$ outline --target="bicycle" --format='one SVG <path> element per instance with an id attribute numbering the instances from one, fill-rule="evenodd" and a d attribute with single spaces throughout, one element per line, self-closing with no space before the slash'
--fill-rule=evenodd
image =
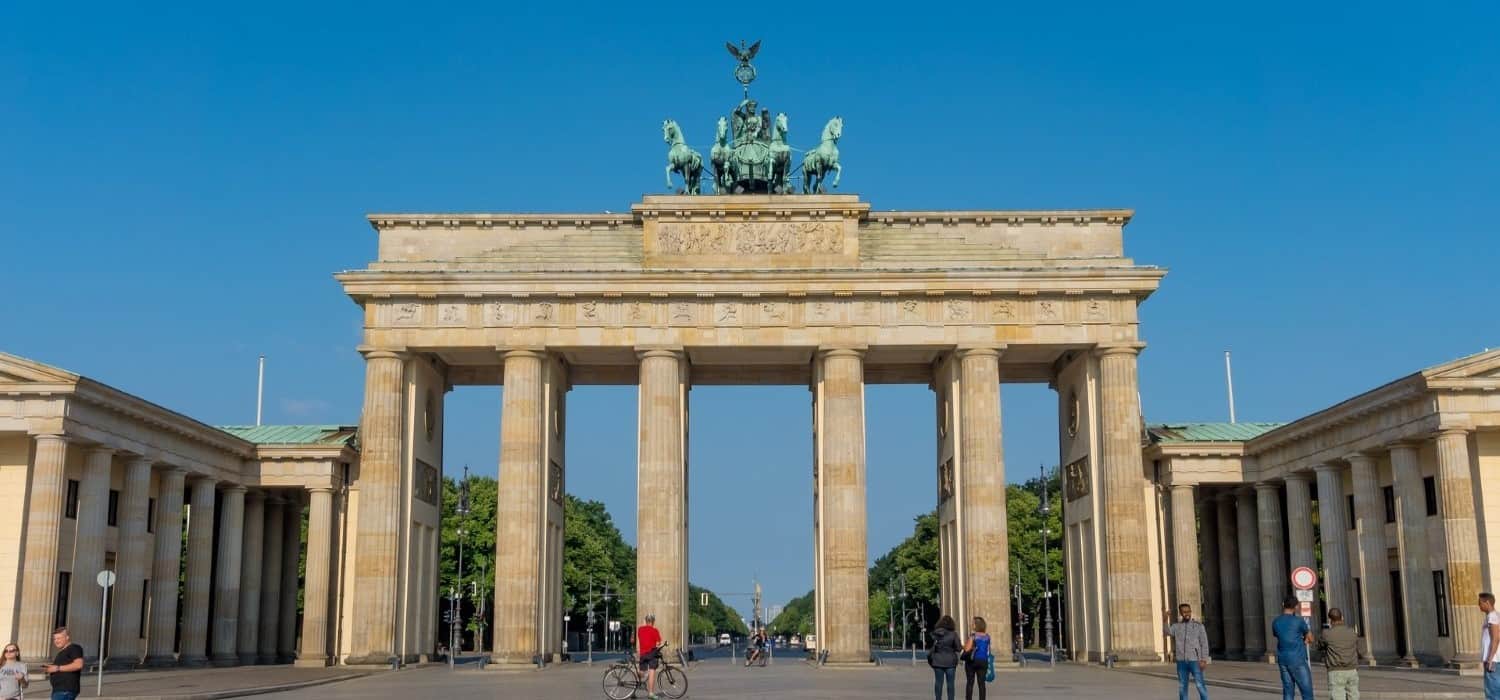
<path id="1" fill-rule="evenodd" d="M 639 662 L 634 653 L 627 651 L 623 659 L 612 664 L 606 671 L 603 677 L 603 689 L 605 696 L 611 700 L 629 700 L 635 697 L 638 690 L 647 688 L 646 675 L 640 669 Z M 658 693 L 671 700 L 677 700 L 686 695 L 688 684 L 687 675 L 681 664 L 687 663 L 684 655 L 678 650 L 677 655 L 679 664 L 672 663 L 664 652 L 660 658 L 660 667 L 657 671 L 656 682 Z"/>

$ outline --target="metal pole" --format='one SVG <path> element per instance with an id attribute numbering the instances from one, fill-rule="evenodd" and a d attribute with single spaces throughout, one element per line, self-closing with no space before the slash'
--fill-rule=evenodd
<path id="1" fill-rule="evenodd" d="M 260 354 L 258 364 L 258 377 L 256 407 L 256 426 L 262 425 L 262 415 L 263 393 L 265 356 Z"/>
<path id="2" fill-rule="evenodd" d="M 1045 466 L 1041 466 L 1041 471 L 1043 534 L 1043 560 L 1042 565 L 1044 577 L 1044 624 L 1046 643 L 1049 656 L 1049 664 L 1055 663 L 1053 632 L 1053 625 L 1051 601 L 1049 554 L 1050 524 L 1048 519 L 1050 515 L 1050 487 Z"/>
<path id="3" fill-rule="evenodd" d="M 102 696 L 102 680 L 105 663 L 105 632 L 108 627 L 108 615 L 109 587 L 105 585 L 101 603 L 101 615 L 100 638 L 98 649 L 96 696 Z"/>
<path id="4" fill-rule="evenodd" d="M 1235 405 L 1232 376 L 1231 353 L 1227 349 L 1224 353 L 1227 388 L 1228 392 L 1229 422 L 1233 425 L 1236 421 Z"/>

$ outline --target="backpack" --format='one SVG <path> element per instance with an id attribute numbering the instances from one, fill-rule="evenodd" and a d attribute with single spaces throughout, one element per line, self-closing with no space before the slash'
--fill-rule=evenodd
<path id="1" fill-rule="evenodd" d="M 987 661 L 990 657 L 990 638 L 988 634 L 975 635 L 972 657 L 974 661 Z"/>

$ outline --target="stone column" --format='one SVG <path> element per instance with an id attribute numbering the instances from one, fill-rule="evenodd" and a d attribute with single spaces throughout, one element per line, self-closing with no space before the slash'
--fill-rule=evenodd
<path id="1" fill-rule="evenodd" d="M 1191 605 L 1195 616 L 1202 620 L 1206 614 L 1201 591 L 1198 535 L 1194 499 L 1194 487 L 1190 484 L 1172 484 L 1171 489 L 1172 540 L 1175 599 L 1168 601 L 1168 607 L 1175 613 L 1177 605 L 1184 603 Z"/>
<path id="2" fill-rule="evenodd" d="M 1201 575 L 1203 594 L 1203 603 L 1199 618 L 1204 622 L 1208 635 L 1211 649 L 1224 653 L 1226 648 L 1222 599 L 1217 507 L 1215 499 L 1209 495 L 1203 495 L 1197 504 L 1198 511 Z"/>
<path id="3" fill-rule="evenodd" d="M 296 656 L 296 627 L 299 575 L 298 569 L 301 558 L 301 540 L 302 506 L 301 491 L 290 493 L 284 512 L 281 576 L 281 595 L 276 646 L 276 663 L 292 663 Z"/>
<path id="4" fill-rule="evenodd" d="M 201 667 L 207 665 L 207 641 L 210 623 L 208 614 L 211 589 L 216 480 L 206 477 L 198 477 L 192 482 L 188 523 L 188 547 L 179 664 L 183 666 Z M 238 579 L 237 571 L 233 579 Z"/>
<path id="5" fill-rule="evenodd" d="M 354 530 L 356 559 L 351 568 L 354 577 L 353 606 L 358 613 L 353 619 L 348 664 L 388 665 L 397 653 L 394 635 L 397 611 L 399 535 L 401 527 L 401 513 L 403 434 L 403 406 L 406 355 L 400 352 L 366 349 L 365 395 L 360 431 L 362 446 L 360 461 L 358 521 Z"/>
<path id="6" fill-rule="evenodd" d="M 160 475 L 156 513 L 155 544 L 153 549 L 152 592 L 146 664 L 150 666 L 171 666 L 176 664 L 177 658 L 175 654 L 182 540 L 182 511 L 186 470 L 181 468 L 169 468 Z"/>
<path id="7" fill-rule="evenodd" d="M 664 639 L 680 648 L 686 644 L 686 556 L 687 499 L 686 450 L 686 358 L 682 351 L 674 349 L 648 349 L 640 352 L 639 389 L 638 503 L 651 505 L 638 509 L 637 625 L 646 614 L 654 614 Z"/>
<path id="8" fill-rule="evenodd" d="M 44 434 L 33 437 L 35 444 L 31 467 L 31 484 L 27 514 L 17 642 L 29 662 L 51 662 L 53 649 L 51 639 L 58 592 L 60 530 L 64 512 L 66 451 L 68 443 L 62 435 Z"/>
<path id="9" fill-rule="evenodd" d="M 264 517 L 262 574 L 259 613 L 259 625 L 256 664 L 275 664 L 280 614 L 284 535 L 284 500 L 279 496 L 267 497 Z"/>
<path id="10" fill-rule="evenodd" d="M 1153 609 L 1148 547 L 1153 538 L 1147 536 L 1146 501 L 1141 449 L 1141 423 L 1137 375 L 1138 345 L 1100 347 L 1101 458 L 1099 471 L 1103 479 L 1106 578 L 1110 641 L 1107 652 L 1120 661 L 1157 661 L 1156 642 L 1160 634 L 1159 617 Z"/>
<path id="11" fill-rule="evenodd" d="M 1453 664 L 1463 667 L 1475 667 L 1480 657 L 1479 642 L 1483 616 L 1476 607 L 1478 593 L 1483 590 L 1480 552 L 1476 521 L 1476 512 L 1467 429 L 1443 429 L 1437 437 L 1438 479 L 1447 554 L 1447 573 L 1450 632 L 1454 647 Z"/>
<path id="12" fill-rule="evenodd" d="M 332 490 L 326 487 L 310 488 L 307 535 L 307 549 L 303 604 L 303 619 L 301 647 L 295 665 L 319 667 L 327 666 L 329 662 L 328 626 L 331 570 L 333 564 L 332 543 L 335 524 Z"/>
<path id="13" fill-rule="evenodd" d="M 1253 488 L 1242 488 L 1237 493 L 1237 516 L 1239 567 L 1241 582 L 1243 625 L 1243 632 L 1245 643 L 1244 655 L 1247 660 L 1262 661 L 1266 660 L 1266 634 L 1263 590 L 1260 563 L 1257 497 Z"/>
<path id="14" fill-rule="evenodd" d="M 1218 495 L 1217 516 L 1218 524 L 1220 583 L 1223 605 L 1222 615 L 1225 640 L 1225 656 L 1237 660 L 1244 658 L 1245 649 L 1244 620 L 1239 551 L 1238 521 L 1235 509 L 1235 497 L 1229 493 L 1223 493 Z"/>
<path id="15" fill-rule="evenodd" d="M 96 576 L 104 568 L 108 512 L 108 496 L 111 484 L 113 449 L 106 447 L 92 447 L 87 450 L 83 474 L 80 483 L 67 622 L 73 639 L 83 647 L 87 659 L 97 659 L 99 655 L 100 619 L 103 588 L 97 584 Z"/>
<path id="16" fill-rule="evenodd" d="M 124 487 L 119 504 L 117 569 L 118 577 L 110 624 L 110 646 L 107 667 L 127 668 L 137 666 L 142 659 L 141 638 L 141 613 L 148 562 L 146 553 L 148 497 L 153 461 L 143 457 L 135 457 L 126 462 Z"/>
<path id="17" fill-rule="evenodd" d="M 545 430 L 544 353 L 531 350 L 513 350 L 505 353 L 500 433 L 501 441 L 496 529 L 497 561 L 495 574 L 494 653 L 496 663 L 531 664 L 542 651 L 541 643 L 543 509 L 547 471 L 545 460 Z M 645 491 L 642 486 L 639 512 L 643 513 L 668 500 L 666 493 Z M 648 541 L 644 530 L 638 533 L 639 559 L 644 560 Z M 636 608 L 644 613 L 644 587 Z M 646 425 L 644 412 L 640 420 L 643 437 Z M 661 621 L 665 614 L 659 609 L 656 614 Z M 643 363 L 642 395 L 645 390 Z M 641 480 L 645 479 L 643 464 Z"/>
<path id="18" fill-rule="evenodd" d="M 958 350 L 960 402 L 958 496 L 962 515 L 962 526 L 957 533 L 964 560 L 964 591 L 967 615 L 985 617 L 994 644 L 1001 649 L 1010 649 L 1013 633 L 1011 619 L 1005 470 L 1001 434 L 999 351 L 993 347 Z"/>
<path id="19" fill-rule="evenodd" d="M 243 572 L 242 555 L 244 550 L 246 503 L 246 488 L 242 485 L 234 484 L 227 487 L 223 493 L 219 520 L 218 557 L 215 565 L 214 616 L 210 627 L 213 641 L 212 661 L 215 666 L 231 666 L 239 663 L 238 646 L 240 623 L 244 612 L 241 608 Z M 243 626 L 253 628 L 255 622 L 251 619 Z M 190 604 L 189 611 L 198 609 L 195 605 Z M 206 619 L 208 609 L 204 605 L 203 612 Z M 195 502 L 200 494 L 195 490 Z M 258 590 L 255 594 L 258 603 Z"/>
<path id="20" fill-rule="evenodd" d="M 1315 557 L 1310 478 L 1306 472 L 1288 472 L 1284 478 L 1287 495 L 1288 556 L 1290 569 L 1305 567 L 1318 571 Z M 1289 586 L 1289 569 L 1287 583 Z"/>
<path id="21" fill-rule="evenodd" d="M 1357 558 L 1363 592 L 1362 601 L 1364 607 L 1361 617 L 1368 656 L 1378 663 L 1390 663 L 1397 660 L 1394 615 L 1385 532 L 1385 505 L 1375 462 L 1369 455 L 1357 453 L 1346 457 L 1351 469 L 1355 502 L 1355 527 L 1359 549 Z"/>
<path id="22" fill-rule="evenodd" d="M 857 349 L 840 348 L 819 350 L 817 361 L 820 365 L 822 431 L 819 436 L 823 510 L 821 545 L 823 552 L 822 580 L 814 583 L 824 591 L 822 598 L 828 608 L 824 617 L 828 639 L 819 639 L 820 648 L 828 650 L 828 663 L 861 664 L 871 662 L 869 646 L 865 445 L 863 352 Z"/>
<path id="23" fill-rule="evenodd" d="M 1271 622 L 1280 614 L 1283 602 L 1290 587 L 1286 559 L 1286 549 L 1282 537 L 1283 524 L 1278 485 L 1270 482 L 1261 482 L 1255 485 L 1257 496 L 1258 536 L 1262 597 L 1262 618 L 1260 623 L 1266 645 L 1266 657 L 1274 660 L 1275 642 L 1269 631 Z"/>
<path id="24" fill-rule="evenodd" d="M 1346 621 L 1352 621 L 1353 602 L 1352 597 L 1352 584 L 1347 547 L 1347 520 L 1340 468 L 1332 464 L 1323 464 L 1316 467 L 1319 501 L 1319 520 L 1324 570 L 1322 578 L 1326 603 L 1331 608 L 1339 608 L 1344 612 Z"/>
<path id="25" fill-rule="evenodd" d="M 1441 657 L 1437 646 L 1436 605 L 1433 589 L 1427 535 L 1427 517 L 1424 488 L 1416 444 L 1398 443 L 1390 447 L 1390 457 L 1397 504 L 1398 534 L 1402 579 L 1402 595 L 1405 608 L 1407 665 L 1440 663 Z"/>
<path id="26" fill-rule="evenodd" d="M 242 552 L 240 572 L 238 636 L 236 646 L 239 663 L 246 665 L 256 664 L 260 629 L 263 571 L 264 564 L 265 495 L 257 491 L 251 491 L 246 494 L 244 507 Z"/>

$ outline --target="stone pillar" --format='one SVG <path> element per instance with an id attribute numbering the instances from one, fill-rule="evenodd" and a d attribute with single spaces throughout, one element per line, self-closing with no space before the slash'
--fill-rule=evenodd
<path id="1" fill-rule="evenodd" d="M 36 436 L 31 468 L 31 484 L 27 514 L 17 642 L 28 662 L 50 662 L 54 651 L 51 642 L 58 591 L 60 530 L 64 512 L 65 484 L 66 440 L 62 435 L 45 434 Z"/>
<path id="2" fill-rule="evenodd" d="M 335 524 L 332 490 L 326 487 L 310 488 L 307 535 L 307 549 L 303 604 L 303 619 L 301 647 L 295 663 L 299 666 L 323 667 L 329 664 L 328 628 L 331 570 L 333 564 L 332 543 Z"/>
<path id="3" fill-rule="evenodd" d="M 1168 600 L 1168 606 L 1176 615 L 1176 606 L 1183 603 L 1191 605 L 1195 616 L 1202 620 L 1206 614 L 1201 593 L 1198 531 L 1194 500 L 1194 487 L 1190 484 L 1172 484 L 1171 491 L 1172 541 L 1175 600 Z"/>
<path id="4" fill-rule="evenodd" d="M 301 558 L 301 540 L 302 506 L 301 491 L 290 493 L 284 512 L 281 576 L 281 592 L 276 649 L 276 663 L 292 663 L 296 656 L 297 611 L 299 575 L 298 569 Z"/>
<path id="5" fill-rule="evenodd" d="M 236 645 L 239 663 L 246 665 L 256 664 L 260 627 L 264 558 L 265 496 L 256 490 L 246 493 L 244 509 L 242 555 L 240 571 L 238 640 Z"/>
<path id="6" fill-rule="evenodd" d="M 275 664 L 282 595 L 282 580 L 284 533 L 284 500 L 279 495 L 266 498 L 264 518 L 262 571 L 259 612 L 259 625 L 256 664 Z"/>
<path id="7" fill-rule="evenodd" d="M 1205 625 L 1211 649 L 1226 653 L 1222 600 L 1217 507 L 1215 499 L 1208 495 L 1203 495 L 1197 505 L 1198 511 L 1201 575 L 1203 600 L 1200 618 Z"/>
<path id="8" fill-rule="evenodd" d="M 1261 482 L 1256 485 L 1256 505 L 1258 520 L 1258 536 L 1262 599 L 1262 618 L 1260 622 L 1268 659 L 1274 659 L 1276 644 L 1270 633 L 1271 622 L 1280 614 L 1284 600 L 1290 588 L 1286 557 L 1286 548 L 1283 541 L 1283 524 L 1278 485 L 1270 482 Z"/>
<path id="9" fill-rule="evenodd" d="M 1437 644 L 1436 605 L 1433 589 L 1427 535 L 1427 516 L 1424 487 L 1416 444 L 1398 443 L 1390 447 L 1390 457 L 1397 504 L 1398 534 L 1402 579 L 1402 594 L 1405 611 L 1405 628 L 1408 665 L 1440 663 L 1441 659 Z"/>
<path id="10" fill-rule="evenodd" d="M 207 641 L 209 630 L 209 609 L 213 568 L 212 563 L 215 508 L 215 479 L 198 476 L 192 483 L 188 521 L 188 545 L 179 665 L 197 667 L 207 665 Z M 237 571 L 234 580 L 238 579 Z"/>
<path id="11" fill-rule="evenodd" d="M 1245 644 L 1244 655 L 1247 660 L 1262 661 L 1266 660 L 1266 634 L 1263 591 L 1259 547 L 1260 541 L 1256 492 L 1251 488 L 1242 488 L 1237 493 L 1237 518 L 1239 567 L 1241 582 L 1243 629 Z"/>
<path id="12" fill-rule="evenodd" d="M 128 668 L 138 665 L 142 659 L 141 638 L 141 614 L 148 560 L 146 552 L 148 503 L 152 461 L 143 457 L 135 457 L 126 462 L 124 486 L 118 510 L 118 538 L 117 569 L 118 577 L 110 623 L 110 646 L 107 667 Z"/>
<path id="13" fill-rule="evenodd" d="M 500 434 L 501 440 L 496 531 L 497 552 L 494 623 L 494 657 L 496 663 L 532 664 L 541 651 L 543 505 L 546 485 L 544 389 L 543 372 L 546 357 L 539 351 L 513 350 L 505 353 Z M 668 499 L 663 492 L 647 493 L 642 486 L 642 505 L 655 506 Z M 638 534 L 640 557 L 644 559 L 647 543 L 644 533 Z M 637 610 L 642 610 L 644 597 L 638 598 Z M 642 414 L 642 435 L 646 424 Z M 657 611 L 659 621 L 664 613 Z"/>
<path id="14" fill-rule="evenodd" d="M 1480 657 L 1479 642 L 1483 616 L 1476 607 L 1478 593 L 1483 590 L 1481 561 L 1476 521 L 1476 510 L 1467 429 L 1443 429 L 1437 437 L 1438 479 L 1447 554 L 1446 578 L 1449 589 L 1448 601 L 1451 638 L 1454 646 L 1453 664 L 1462 667 L 1476 666 Z"/>
<path id="15" fill-rule="evenodd" d="M 1355 526 L 1359 550 L 1357 560 L 1363 592 L 1362 601 L 1364 607 L 1361 617 L 1369 657 L 1379 663 L 1391 663 L 1397 660 L 1394 615 L 1385 532 L 1385 503 L 1379 482 L 1376 464 L 1370 456 L 1358 453 L 1346 457 L 1351 469 L 1355 504 Z"/>
<path id="16" fill-rule="evenodd" d="M 1159 661 L 1155 645 L 1160 634 L 1159 619 L 1154 610 L 1148 548 L 1152 538 L 1147 535 L 1145 482 L 1141 455 L 1141 421 L 1137 375 L 1138 345 L 1100 347 L 1101 457 L 1099 471 L 1102 477 L 1105 526 L 1105 553 L 1109 641 L 1108 653 L 1120 661 Z"/>
<path id="17" fill-rule="evenodd" d="M 652 349 L 640 351 L 639 387 L 638 503 L 650 505 L 638 509 L 637 539 L 638 543 L 636 624 L 647 614 L 654 614 L 664 640 L 679 648 L 685 648 L 687 639 L 686 529 L 687 525 L 686 420 L 687 365 L 684 352 L 674 349 Z"/>
<path id="18" fill-rule="evenodd" d="M 1347 546 L 1347 519 L 1340 470 L 1337 465 L 1323 464 L 1316 467 L 1319 501 L 1319 521 L 1324 569 L 1322 578 L 1326 603 L 1330 609 L 1336 607 L 1344 612 L 1346 621 L 1352 621 L 1353 614 L 1352 583 Z"/>
<path id="19" fill-rule="evenodd" d="M 160 475 L 159 481 L 153 554 L 151 610 L 146 662 L 147 666 L 173 666 L 178 661 L 175 652 L 177 629 L 180 566 L 182 550 L 182 511 L 186 470 L 179 468 L 169 468 Z"/>
<path id="20" fill-rule="evenodd" d="M 957 531 L 959 547 L 963 553 L 965 609 L 967 616 L 983 616 L 997 649 L 1011 648 L 1013 633 L 1011 619 L 1005 470 L 1001 432 L 999 351 L 993 347 L 958 350 L 959 391 L 959 450 L 957 491 L 962 525 Z M 862 419 L 859 439 L 863 442 Z M 859 390 L 863 390 L 861 373 Z"/>
<path id="21" fill-rule="evenodd" d="M 818 646 L 828 651 L 828 663 L 861 664 L 870 662 L 867 559 L 866 484 L 863 353 L 859 349 L 840 348 L 820 350 L 817 357 L 821 424 L 818 439 L 821 488 L 819 496 L 822 509 L 818 547 L 822 548 L 822 579 L 815 582 L 827 609 L 824 613 L 826 639 L 820 637 Z"/>
<path id="22" fill-rule="evenodd" d="M 238 644 L 241 617 L 244 613 L 240 605 L 242 594 L 241 586 L 243 579 L 242 555 L 244 550 L 246 503 L 246 487 L 233 483 L 223 492 L 219 522 L 218 555 L 215 570 L 213 617 L 210 627 L 213 641 L 212 661 L 215 666 L 231 666 L 239 663 Z M 250 619 L 244 626 L 254 628 L 254 622 Z M 204 606 L 203 613 L 206 619 L 208 609 Z M 190 603 L 190 611 L 199 608 Z M 195 488 L 195 502 L 200 494 Z M 258 590 L 255 594 L 258 603 Z"/>
<path id="23" fill-rule="evenodd" d="M 1315 558 L 1310 477 L 1306 472 L 1292 472 L 1286 474 L 1284 478 L 1287 495 L 1288 556 L 1290 569 L 1307 567 L 1317 572 L 1317 563 Z"/>
<path id="24" fill-rule="evenodd" d="M 359 613 L 353 618 L 348 665 L 388 665 L 397 653 L 394 636 L 397 612 L 399 534 L 401 530 L 401 495 L 403 487 L 403 400 L 405 385 L 405 354 L 388 350 L 366 350 L 365 396 L 360 431 L 362 446 L 360 461 L 358 521 L 354 529 L 356 560 L 351 568 L 354 577 L 353 608 Z"/>
<path id="25" fill-rule="evenodd" d="M 91 660 L 99 658 L 100 619 L 103 588 L 97 584 L 96 576 L 104 568 L 108 511 L 108 496 L 111 484 L 113 449 L 106 447 L 91 447 L 87 451 L 80 487 L 67 621 L 72 639 L 83 647 L 86 658 Z"/>
<path id="26" fill-rule="evenodd" d="M 1244 619 L 1239 552 L 1238 521 L 1235 508 L 1235 497 L 1229 493 L 1218 494 L 1217 512 L 1219 543 L 1220 586 L 1223 604 L 1222 613 L 1225 641 L 1225 654 L 1227 658 L 1238 660 L 1243 658 L 1245 650 Z"/>

